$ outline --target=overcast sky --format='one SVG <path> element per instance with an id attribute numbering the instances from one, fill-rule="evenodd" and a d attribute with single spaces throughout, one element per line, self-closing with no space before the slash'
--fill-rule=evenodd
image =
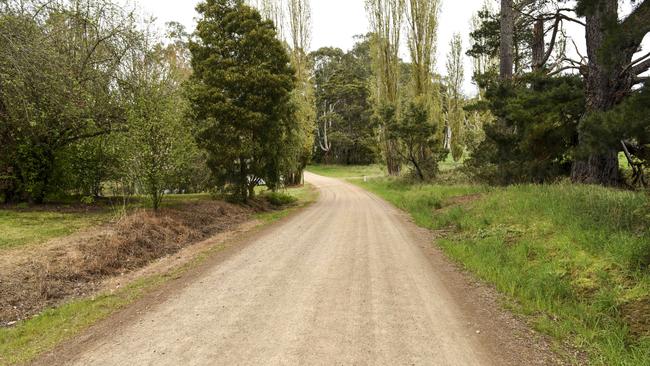
<path id="1" fill-rule="evenodd" d="M 353 36 L 368 33 L 368 23 L 364 6 L 364 0 L 311 0 L 313 31 L 312 50 L 327 46 L 339 47 L 346 50 L 350 49 L 354 43 Z M 458 32 L 462 35 L 464 48 L 468 48 L 469 40 L 470 18 L 483 4 L 485 0 L 443 0 L 439 29 L 437 66 L 439 74 L 446 74 L 445 67 L 446 56 L 449 50 L 449 42 L 453 34 Z M 196 14 L 194 9 L 199 0 L 131 0 L 137 4 L 144 13 L 156 17 L 160 26 L 169 21 L 177 21 L 183 23 L 191 31 L 195 25 L 194 18 Z M 471 82 L 472 69 L 470 59 L 465 57 L 465 94 L 475 94 L 475 88 Z M 574 27 L 570 31 L 577 44 L 582 45 L 583 33 L 580 27 Z M 650 43 L 647 38 L 645 44 Z M 405 50 L 402 56 L 406 57 Z"/>

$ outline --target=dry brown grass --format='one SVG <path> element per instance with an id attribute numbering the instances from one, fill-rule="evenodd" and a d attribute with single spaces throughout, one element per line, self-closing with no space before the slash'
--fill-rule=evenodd
<path id="1" fill-rule="evenodd" d="M 44 246 L 44 250 L 31 253 L 22 260 L 13 262 L 8 268 L 0 268 L 0 325 L 27 318 L 70 298 L 86 296 L 98 290 L 104 280 L 141 268 L 155 260 L 178 252 L 183 248 L 217 233 L 233 229 L 262 207 L 242 207 L 215 201 L 204 201 L 161 210 L 158 214 L 149 211 L 141 210 L 124 217 L 105 227 L 63 240 L 53 246 Z"/>

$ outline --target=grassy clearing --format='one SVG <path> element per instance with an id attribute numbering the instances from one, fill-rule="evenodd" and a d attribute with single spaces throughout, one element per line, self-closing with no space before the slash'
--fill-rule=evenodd
<path id="1" fill-rule="evenodd" d="M 384 176 L 387 174 L 385 169 L 382 165 L 374 164 L 376 165 L 360 166 L 327 165 L 312 165 L 307 168 L 307 170 L 315 174 L 338 178 L 347 178 L 349 179 L 356 178 Z"/>
<path id="2" fill-rule="evenodd" d="M 514 311 L 526 315 L 534 327 L 560 341 L 566 341 L 587 352 L 592 365 L 650 365 L 650 230 L 648 216 L 650 200 L 645 194 L 588 186 L 560 185 L 542 186 L 528 185 L 499 188 L 471 185 L 415 185 L 387 177 L 356 183 L 377 194 L 412 215 L 417 224 L 440 233 L 437 243 L 452 258 L 482 279 L 492 284 L 509 299 L 508 304 Z M 345 172 L 337 171 L 335 176 L 345 176 Z"/>
<path id="3" fill-rule="evenodd" d="M 0 251 L 17 247 L 41 244 L 49 240 L 70 235 L 84 229 L 106 223 L 118 216 L 122 207 L 117 198 L 114 206 L 106 202 L 92 206 L 84 207 L 76 207 L 72 204 L 65 204 L 61 206 L 49 208 L 47 206 L 32 208 L 27 206 L 22 208 L 0 209 Z M 162 205 L 164 207 L 170 208 L 185 204 L 203 201 L 211 199 L 210 194 L 192 194 L 190 195 L 166 195 Z M 147 200 L 143 197 L 133 197 L 126 207 L 127 211 L 147 207 Z"/>
<path id="4" fill-rule="evenodd" d="M 109 220 L 113 216 L 109 213 L 105 212 L 81 213 L 72 213 L 45 211 L 21 211 L 0 209 L 0 251 L 11 248 L 27 245 L 39 244 L 51 239 L 68 235 L 85 228 L 96 225 Z"/>
<path id="5" fill-rule="evenodd" d="M 311 184 L 305 184 L 304 186 L 287 189 L 280 193 L 283 196 L 288 196 L 292 198 L 289 203 L 286 198 L 281 198 L 280 201 L 283 201 L 290 206 L 286 206 L 284 210 L 278 210 L 261 213 L 256 215 L 257 219 L 265 223 L 271 223 L 287 216 L 295 209 L 300 208 L 315 202 L 318 197 L 318 192 Z"/>
<path id="6" fill-rule="evenodd" d="M 61 343 L 79 334 L 92 325 L 106 318 L 120 309 L 136 301 L 146 294 L 154 290 L 169 280 L 177 278 L 187 271 L 201 264 L 212 255 L 225 247 L 224 243 L 215 245 L 199 255 L 188 263 L 165 274 L 140 279 L 121 289 L 110 293 L 101 294 L 92 298 L 74 300 L 58 307 L 49 309 L 35 317 L 19 323 L 13 327 L 7 328 L 0 328 L 0 365 L 15 365 L 27 363 L 33 360 L 41 354 L 52 349 Z M 286 216 L 294 210 L 313 202 L 317 196 L 317 191 L 311 186 L 307 185 L 303 187 L 288 189 L 285 193 L 297 199 L 296 203 L 281 210 L 273 211 L 256 216 L 262 221 L 263 225 L 267 225 Z M 196 200 L 204 200 L 205 196 L 197 195 Z M 180 198 L 176 198 L 176 204 L 184 203 Z M 173 206 L 174 200 L 169 203 Z"/>

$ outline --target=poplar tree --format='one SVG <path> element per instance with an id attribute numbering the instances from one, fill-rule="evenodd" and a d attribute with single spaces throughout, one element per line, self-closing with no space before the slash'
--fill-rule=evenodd
<path id="1" fill-rule="evenodd" d="M 376 117 L 380 125 L 383 151 L 389 174 L 398 175 L 401 169 L 400 159 L 398 153 L 398 141 L 390 134 L 390 129 L 399 118 L 399 93 L 400 69 L 399 51 L 405 6 L 405 0 L 366 0 L 366 8 L 374 38 L 372 44 L 372 68 L 375 75 L 373 86 L 373 99 Z"/>
<path id="2" fill-rule="evenodd" d="M 423 179 L 431 178 L 436 174 L 438 162 L 443 157 L 442 134 L 443 128 L 441 99 L 439 87 L 439 83 L 434 83 L 433 69 L 435 65 L 435 52 L 437 44 L 437 30 L 440 5 L 439 0 L 407 0 L 406 5 L 406 20 L 408 31 L 408 46 L 411 58 L 410 69 L 410 93 L 401 93 L 409 96 L 404 104 L 405 112 L 399 116 L 395 136 L 399 141 L 399 155 L 412 166 L 418 178 Z"/>
<path id="3" fill-rule="evenodd" d="M 449 144 L 450 150 L 455 161 L 459 161 L 462 157 L 464 150 L 464 135 L 465 113 L 463 109 L 463 101 L 462 88 L 464 80 L 464 69 L 462 55 L 462 41 L 460 33 L 455 33 L 450 42 L 450 50 L 447 60 L 447 100 L 448 104 L 447 113 Z"/>
<path id="4" fill-rule="evenodd" d="M 290 40 L 289 44 L 291 61 L 294 68 L 297 85 L 292 94 L 292 100 L 296 109 L 297 128 L 291 131 L 288 137 L 288 144 L 294 148 L 293 160 L 289 164 L 289 168 L 285 175 L 285 182 L 290 185 L 301 184 L 304 170 L 309 162 L 314 144 L 314 133 L 316 122 L 316 115 L 315 98 L 311 64 L 308 56 L 311 40 L 311 8 L 309 0 L 288 0 L 287 7 L 289 18 L 289 28 Z"/>

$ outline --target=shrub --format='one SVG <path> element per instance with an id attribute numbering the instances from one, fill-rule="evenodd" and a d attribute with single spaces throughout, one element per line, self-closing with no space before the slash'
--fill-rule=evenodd
<path id="1" fill-rule="evenodd" d="M 285 193 L 275 192 L 271 192 L 264 195 L 264 197 L 268 202 L 274 206 L 285 206 L 290 205 L 295 203 L 299 200 L 295 197 Z"/>

